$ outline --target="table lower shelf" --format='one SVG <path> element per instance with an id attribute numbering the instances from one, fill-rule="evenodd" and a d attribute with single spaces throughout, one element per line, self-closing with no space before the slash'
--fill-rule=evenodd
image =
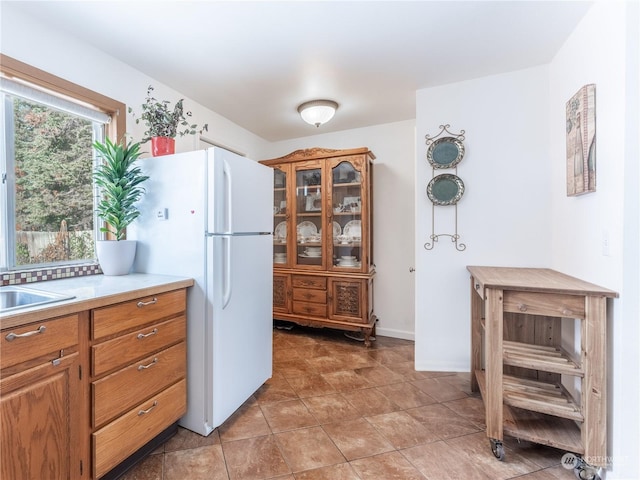
<path id="1" fill-rule="evenodd" d="M 507 405 L 559 417 L 583 423 L 584 419 L 579 407 L 562 385 L 505 375 L 503 377 L 503 403 Z"/>
<path id="2" fill-rule="evenodd" d="M 519 367 L 581 377 L 584 377 L 584 372 L 579 364 L 571 359 L 568 353 L 559 347 L 553 346 L 536 345 L 519 342 L 503 340 L 503 356 L 504 364 Z"/>
<path id="3" fill-rule="evenodd" d="M 585 452 L 581 437 L 581 428 L 572 420 L 503 404 L 503 432 L 508 435 L 517 438 L 583 455 Z M 478 369 L 475 373 L 482 397 L 486 396 L 485 372 Z"/>

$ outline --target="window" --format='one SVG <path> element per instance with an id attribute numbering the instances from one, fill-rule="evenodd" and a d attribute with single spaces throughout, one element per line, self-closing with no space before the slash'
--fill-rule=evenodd
<path id="1" fill-rule="evenodd" d="M 126 110 L 123 104 L 2 55 L 0 59 L 2 78 L 1 90 L 3 115 L 0 119 L 3 134 L 2 169 L 0 240 L 0 270 L 4 271 L 94 261 L 94 244 L 96 225 L 92 176 L 94 165 L 93 140 L 103 140 L 105 136 L 118 140 L 125 130 L 124 115 L 120 119 L 117 114 Z"/>

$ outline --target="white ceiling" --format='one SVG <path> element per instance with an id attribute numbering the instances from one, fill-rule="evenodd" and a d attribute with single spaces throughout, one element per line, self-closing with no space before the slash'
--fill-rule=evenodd
<path id="1" fill-rule="evenodd" d="M 6 2 L 106 52 L 267 140 L 274 141 L 415 118 L 415 92 L 419 89 L 548 63 L 593 2 L 573 1 L 341 1 L 154 1 L 36 1 Z M 318 129 L 302 122 L 295 108 L 302 102 L 319 98 L 333 99 L 341 105 L 332 121 Z"/>

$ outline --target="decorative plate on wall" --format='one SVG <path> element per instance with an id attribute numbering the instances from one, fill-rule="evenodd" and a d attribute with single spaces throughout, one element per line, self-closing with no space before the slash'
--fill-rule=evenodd
<path id="1" fill-rule="evenodd" d="M 455 205 L 460 199 L 464 192 L 464 184 L 460 178 L 456 175 L 450 174 L 442 174 L 433 178 L 427 185 L 427 195 L 434 205 L 444 206 L 449 205 Z"/>
<path id="2" fill-rule="evenodd" d="M 432 167 L 438 169 L 454 168 L 462 159 L 465 153 L 463 144 L 459 139 L 452 137 L 443 137 L 438 139 L 437 139 L 430 144 L 427 151 L 427 159 Z"/>

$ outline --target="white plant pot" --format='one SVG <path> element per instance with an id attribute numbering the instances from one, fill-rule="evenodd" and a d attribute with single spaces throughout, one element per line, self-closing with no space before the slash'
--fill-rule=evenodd
<path id="1" fill-rule="evenodd" d="M 134 261 L 136 249 L 136 240 L 123 240 L 119 241 L 111 240 L 102 240 L 96 242 L 96 252 L 100 266 L 104 275 L 116 276 L 119 275 L 127 275 L 130 271 Z"/>

